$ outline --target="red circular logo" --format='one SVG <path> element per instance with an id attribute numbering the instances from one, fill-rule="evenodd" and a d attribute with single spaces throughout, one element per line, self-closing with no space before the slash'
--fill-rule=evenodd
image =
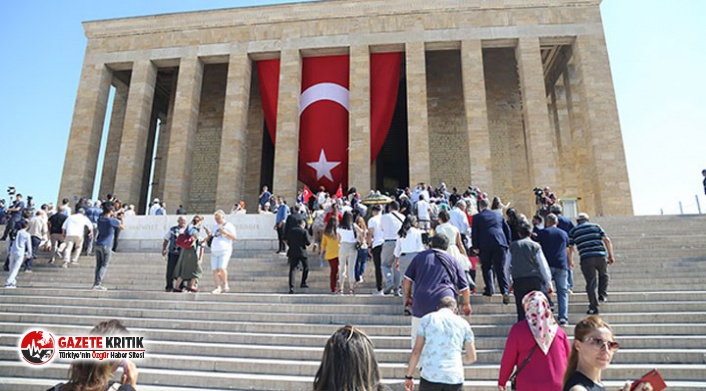
<path id="1" fill-rule="evenodd" d="M 56 350 L 54 337 L 49 333 L 43 330 L 32 330 L 23 335 L 20 344 L 20 349 L 23 360 L 32 365 L 43 365 L 48 363 L 53 359 Z"/>

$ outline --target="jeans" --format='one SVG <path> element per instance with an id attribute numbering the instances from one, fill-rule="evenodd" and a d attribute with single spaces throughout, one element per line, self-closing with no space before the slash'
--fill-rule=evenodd
<path id="1" fill-rule="evenodd" d="M 303 268 L 303 272 L 302 276 L 301 287 L 305 287 L 307 284 L 307 280 L 309 271 L 308 260 L 305 256 L 300 258 L 289 258 L 289 289 L 293 291 L 294 285 L 294 275 L 296 271 L 297 266 L 301 263 Z"/>
<path id="2" fill-rule="evenodd" d="M 93 235 L 89 238 L 86 239 L 87 244 L 86 253 L 88 255 L 92 255 L 94 251 L 96 240 L 98 236 L 98 231 L 97 224 L 93 223 Z"/>
<path id="3" fill-rule="evenodd" d="M 493 275 L 495 275 L 502 295 L 508 294 L 508 277 L 505 275 L 504 266 L 507 255 L 507 249 L 497 246 L 499 247 L 494 247 L 482 249 L 479 254 L 485 287 L 485 293 L 492 294 L 494 293 L 494 286 Z"/>
<path id="4" fill-rule="evenodd" d="M 94 286 L 100 286 L 107 271 L 108 266 L 110 261 L 112 245 L 96 245 L 95 248 L 96 266 L 94 282 Z"/>
<path id="5" fill-rule="evenodd" d="M 567 289 L 569 290 L 573 290 L 574 286 L 574 273 L 573 269 L 569 269 L 571 270 L 568 270 L 567 281 Z"/>
<path id="6" fill-rule="evenodd" d="M 381 265 L 384 277 L 385 277 L 385 286 L 387 290 L 398 289 L 400 285 L 401 277 L 399 270 L 396 268 L 395 264 L 394 249 L 397 241 L 387 241 L 383 244 L 381 256 Z"/>
<path id="7" fill-rule="evenodd" d="M 343 291 L 346 275 L 348 278 L 350 289 L 353 289 L 353 284 L 356 283 L 355 274 L 356 259 L 359 251 L 355 247 L 355 243 L 341 242 L 339 250 L 339 289 Z"/>
<path id="8" fill-rule="evenodd" d="M 38 249 L 41 242 L 41 238 L 36 236 L 31 236 L 32 253 L 32 257 L 29 258 L 25 260 L 23 266 L 24 270 L 32 270 L 33 260 L 36 259 Z"/>
<path id="9" fill-rule="evenodd" d="M 368 249 L 362 248 L 358 250 L 356 261 L 355 270 L 355 277 L 356 281 L 361 281 L 364 274 L 368 259 Z"/>
<path id="10" fill-rule="evenodd" d="M 381 267 L 381 261 L 382 245 L 378 245 L 372 249 L 372 254 L 373 260 L 375 267 L 375 271 L 376 287 L 377 291 L 382 291 L 383 288 L 382 283 L 383 285 L 383 275 Z"/>
<path id="11" fill-rule="evenodd" d="M 550 267 L 552 278 L 555 282 L 557 294 L 558 306 L 558 316 L 559 320 L 563 319 L 568 321 L 568 287 L 567 289 L 568 281 L 568 270 L 557 268 Z"/>
<path id="12" fill-rule="evenodd" d="M 589 301 L 589 308 L 592 310 L 597 310 L 599 306 L 598 297 L 607 297 L 607 289 L 609 281 L 609 276 L 607 272 L 607 259 L 604 257 L 591 257 L 589 258 L 581 259 L 581 270 L 586 281 L 586 291 Z"/>
<path id="13" fill-rule="evenodd" d="M 12 254 L 12 252 L 9 256 L 9 273 L 8 277 L 6 281 L 6 286 L 12 286 L 16 285 L 16 278 L 20 268 L 23 262 L 24 254 Z"/>
<path id="14" fill-rule="evenodd" d="M 338 274 L 339 262 L 338 257 L 330 259 L 328 261 L 330 268 L 330 273 L 329 280 L 330 288 L 331 292 L 336 292 L 337 290 L 337 284 Z"/>

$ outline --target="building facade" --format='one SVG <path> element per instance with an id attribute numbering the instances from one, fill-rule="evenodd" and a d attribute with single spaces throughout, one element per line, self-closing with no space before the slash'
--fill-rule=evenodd
<path id="1" fill-rule="evenodd" d="M 350 64 L 347 184 L 364 194 L 368 189 L 391 188 L 424 182 L 464 188 L 471 184 L 511 202 L 526 214 L 533 210 L 533 186 L 549 186 L 561 197 L 580 198 L 579 210 L 598 215 L 629 215 L 633 213 L 623 144 L 598 0 L 356 0 L 328 1 L 127 18 L 83 23 L 88 42 L 75 106 L 59 197 L 91 196 L 96 176 L 100 176 L 100 196 L 111 193 L 143 210 L 151 198 L 166 200 L 170 213 L 180 204 L 190 212 L 211 212 L 244 198 L 252 213 L 262 184 L 291 199 L 297 193 L 302 64 L 307 57 L 348 55 Z M 371 54 L 402 53 L 397 99 L 387 138 L 379 154 L 371 160 Z M 280 59 L 275 143 L 268 137 L 257 69 L 258 61 Z M 109 126 L 102 126 L 110 112 Z"/>

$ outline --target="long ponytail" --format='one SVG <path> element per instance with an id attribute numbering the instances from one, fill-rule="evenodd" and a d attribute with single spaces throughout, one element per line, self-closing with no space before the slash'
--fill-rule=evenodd
<path id="1" fill-rule="evenodd" d="M 565 386 L 577 370 L 579 358 L 579 353 L 575 346 L 575 340 L 583 341 L 589 333 L 598 328 L 606 328 L 612 331 L 611 327 L 601 317 L 594 315 L 585 318 L 576 324 L 574 332 L 574 342 L 571 347 L 571 352 L 567 364 L 567 368 L 564 377 L 563 386 Z"/>

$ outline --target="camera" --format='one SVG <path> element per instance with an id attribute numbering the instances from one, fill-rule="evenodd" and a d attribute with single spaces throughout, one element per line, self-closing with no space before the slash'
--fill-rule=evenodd
<path id="1" fill-rule="evenodd" d="M 544 202 L 544 190 L 538 187 L 534 187 L 533 192 L 535 196 L 535 202 L 538 204 L 543 204 Z"/>
<path id="2" fill-rule="evenodd" d="M 15 195 L 16 191 L 15 187 L 11 186 L 8 186 L 7 190 L 7 194 L 10 196 L 11 196 Z"/>

